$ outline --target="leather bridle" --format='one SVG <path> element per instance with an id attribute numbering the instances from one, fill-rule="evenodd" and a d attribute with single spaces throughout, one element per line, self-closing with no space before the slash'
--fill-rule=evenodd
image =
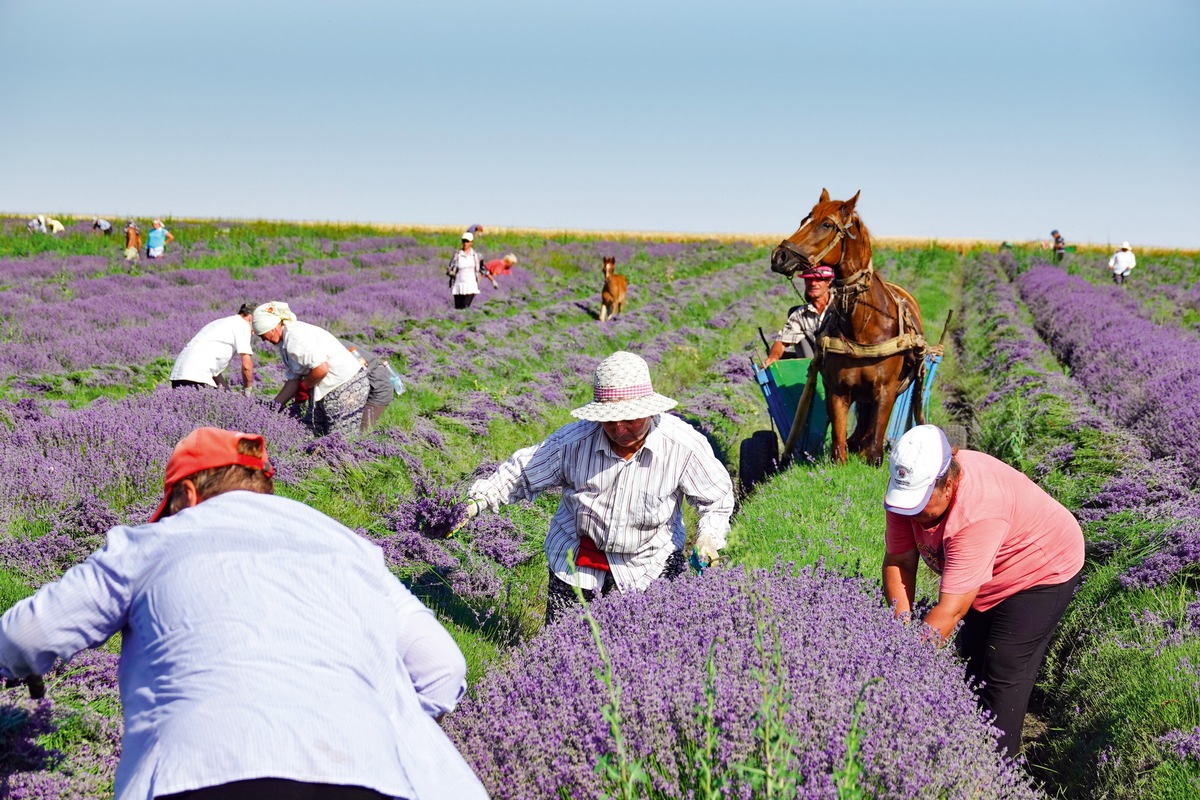
<path id="1" fill-rule="evenodd" d="M 856 240 L 857 236 L 849 229 L 857 223 L 857 217 L 853 215 L 849 223 L 844 225 L 835 215 L 831 214 L 824 219 L 832 222 L 836 230 L 831 240 L 819 254 L 812 258 L 807 256 L 789 239 L 785 239 L 780 243 L 779 247 L 800 261 L 802 266 L 807 267 L 822 266 L 823 259 L 845 238 Z M 811 214 L 805 217 L 798 229 L 797 234 L 807 225 L 813 222 L 813 218 Z M 840 265 L 845 255 L 844 247 L 836 262 L 823 266 L 836 267 Z M 840 285 L 839 280 L 835 280 L 833 285 Z"/>

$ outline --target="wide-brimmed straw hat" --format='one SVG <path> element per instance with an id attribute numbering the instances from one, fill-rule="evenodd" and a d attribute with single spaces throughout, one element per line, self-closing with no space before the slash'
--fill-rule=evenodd
<path id="1" fill-rule="evenodd" d="M 644 359 L 637 355 L 626 351 L 619 351 L 602 360 L 596 368 L 593 379 L 593 402 L 574 410 L 570 414 L 580 419 L 599 422 L 610 422 L 640 419 L 660 414 L 676 406 L 676 401 L 653 391 L 648 365 Z"/>

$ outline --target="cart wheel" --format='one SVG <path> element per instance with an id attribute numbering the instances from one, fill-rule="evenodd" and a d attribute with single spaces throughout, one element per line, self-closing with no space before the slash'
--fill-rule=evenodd
<path id="1" fill-rule="evenodd" d="M 742 493 L 746 494 L 756 485 L 764 481 L 776 470 L 778 462 L 778 441 L 774 430 L 761 430 L 756 432 L 749 438 L 743 440 L 740 447 L 739 478 Z"/>

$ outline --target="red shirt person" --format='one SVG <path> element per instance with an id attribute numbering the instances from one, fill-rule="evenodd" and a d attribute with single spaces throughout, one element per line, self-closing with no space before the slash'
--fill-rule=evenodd
<path id="1" fill-rule="evenodd" d="M 918 563 L 922 559 L 941 579 L 938 602 L 924 619 L 940 640 L 948 639 L 962 620 L 955 643 L 972 679 L 983 683 L 979 700 L 1002 733 L 1000 744 L 1013 757 L 1020 752 L 1022 726 L 1030 695 L 1049 640 L 1076 588 L 1084 561 L 1083 533 L 1073 515 L 1023 474 L 986 453 L 952 449 L 943 431 L 932 424 L 914 427 L 899 440 L 890 457 L 890 479 L 884 503 L 887 512 L 886 551 L 883 569 L 884 593 L 898 617 L 912 612 Z"/>
<path id="2" fill-rule="evenodd" d="M 517 264 L 517 258 L 514 254 L 510 253 L 501 258 L 485 262 L 484 266 L 487 272 L 487 276 L 494 288 L 499 288 L 494 278 L 498 275 L 511 275 L 513 265 Z"/>

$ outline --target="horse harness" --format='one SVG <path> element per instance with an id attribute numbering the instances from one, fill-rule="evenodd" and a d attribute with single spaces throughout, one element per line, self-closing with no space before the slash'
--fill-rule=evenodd
<path id="1" fill-rule="evenodd" d="M 833 352 L 856 358 L 879 358 L 916 350 L 923 357 L 928 345 L 914 319 L 906 299 L 895 292 L 890 284 L 880 279 L 888 295 L 897 306 L 898 336 L 880 343 L 863 344 L 847 339 L 844 335 L 819 337 L 817 344 L 820 353 Z M 836 292 L 833 302 L 835 315 L 848 319 L 861 295 L 867 292 L 875 275 L 872 259 L 864 269 L 847 279 L 832 281 Z M 821 267 L 823 259 L 846 238 L 853 240 L 859 238 L 849 229 L 859 221 L 855 213 L 846 225 L 836 216 L 831 214 L 826 219 L 832 222 L 836 230 L 830 241 L 820 253 L 811 258 L 804 254 L 787 238 L 779 246 L 804 264 Z M 811 213 L 800 224 L 798 231 L 814 221 Z M 846 255 L 844 247 L 836 263 L 824 266 L 838 267 Z M 833 315 L 821 327 L 828 329 Z"/>
<path id="2" fill-rule="evenodd" d="M 882 342 L 867 344 L 858 343 L 847 338 L 842 334 L 835 336 L 826 335 L 819 338 L 818 345 L 821 351 L 841 354 L 856 358 L 880 358 L 916 350 L 923 356 L 928 345 L 914 319 L 906 298 L 894 291 L 892 285 L 880 279 L 885 291 L 897 308 L 898 335 Z M 834 317 L 848 319 L 854 308 L 860 301 L 860 297 L 868 291 L 876 274 L 871 260 L 864 270 L 843 281 L 833 281 L 837 291 L 834 301 L 834 313 L 824 327 L 828 330 Z M 882 310 L 871 306 L 875 310 L 887 316 L 892 316 Z"/>

